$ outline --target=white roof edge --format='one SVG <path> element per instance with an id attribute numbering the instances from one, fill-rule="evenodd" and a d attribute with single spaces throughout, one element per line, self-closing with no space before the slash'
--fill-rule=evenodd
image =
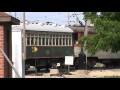
<path id="1" fill-rule="evenodd" d="M 42 26 L 38 24 L 29 24 L 27 25 L 26 26 L 26 30 L 38 31 L 42 31 L 55 32 L 66 32 L 71 33 L 74 31 L 72 29 L 66 26 L 67 27 L 59 26 L 46 25 L 42 25 Z M 17 31 L 21 30 L 19 31 L 23 30 L 23 25 L 13 25 L 12 28 L 13 32 L 14 30 L 16 31 L 19 30 Z"/>

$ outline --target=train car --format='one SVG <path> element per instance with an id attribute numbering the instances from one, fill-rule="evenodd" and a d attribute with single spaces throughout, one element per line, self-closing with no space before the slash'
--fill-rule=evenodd
<path id="1" fill-rule="evenodd" d="M 116 52 L 118 53 L 105 52 L 101 51 L 95 54 L 95 55 L 91 57 L 91 56 L 88 52 L 87 56 L 87 60 L 88 62 L 87 63 L 88 67 L 94 67 L 98 62 L 103 64 L 107 67 L 116 67 L 120 66 L 120 51 Z M 74 31 L 73 35 L 74 45 L 74 52 L 75 60 L 77 61 L 79 59 L 79 55 L 81 50 L 81 48 L 78 44 L 78 40 L 83 36 L 84 36 L 84 32 L 85 28 L 84 26 L 68 26 Z M 92 30 L 93 28 L 93 26 L 89 26 L 88 29 L 88 36 L 94 36 L 96 33 Z"/>
<path id="2" fill-rule="evenodd" d="M 28 65 L 29 64 L 31 66 L 36 66 L 37 70 L 38 69 L 45 67 L 48 67 L 45 69 L 48 69 L 53 64 L 54 64 L 60 63 L 61 67 L 63 64 L 64 66 L 65 56 L 72 56 L 74 55 L 73 48 L 74 50 L 73 44 L 73 40 L 72 36 L 73 30 L 68 27 L 64 25 L 59 25 L 51 23 L 31 23 L 27 24 L 26 22 L 26 59 L 25 63 Z M 19 25 L 18 25 L 14 27 L 13 28 L 14 32 L 17 31 L 18 33 L 18 30 L 22 32 L 23 28 L 23 24 Z M 21 36 L 22 39 L 23 35 L 23 33 Z"/>

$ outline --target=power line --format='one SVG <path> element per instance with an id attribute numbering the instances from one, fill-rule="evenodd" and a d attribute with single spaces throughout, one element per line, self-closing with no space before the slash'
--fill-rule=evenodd
<path id="1" fill-rule="evenodd" d="M 72 22 L 76 21 L 74 20 L 75 19 L 75 15 L 73 15 L 74 12 L 69 12 L 69 16 L 66 15 L 67 12 L 50 13 L 48 17 L 48 14 L 47 14 L 48 12 L 46 12 L 47 13 L 42 16 L 40 15 L 40 16 L 37 15 L 36 17 L 35 15 L 31 15 L 32 13 L 30 14 L 30 13 L 27 13 L 26 18 L 28 21 L 36 21 L 37 20 L 37 21 L 50 21 L 50 22 L 57 22 L 57 23 L 61 23 L 64 22 L 64 24 L 67 24 L 67 22 L 70 24 Z M 22 13 L 17 13 L 17 12 L 16 13 L 15 12 L 14 13 L 13 12 L 11 13 L 13 16 L 16 16 L 16 18 L 20 19 L 22 21 L 23 19 Z M 66 17 L 69 17 L 69 23 L 68 20 L 66 19 Z M 83 14 L 79 12 L 77 14 Z M 60 17 L 62 18 L 60 19 Z M 55 17 L 55 16 L 57 16 Z M 63 20 L 65 20 L 63 21 Z M 38 12 L 39 13 L 39 12 Z M 44 12 L 45 13 L 45 12 Z M 37 13 L 36 13 L 37 14 Z M 53 14 L 54 14 L 54 15 Z M 66 22 L 66 23 L 65 23 Z"/>

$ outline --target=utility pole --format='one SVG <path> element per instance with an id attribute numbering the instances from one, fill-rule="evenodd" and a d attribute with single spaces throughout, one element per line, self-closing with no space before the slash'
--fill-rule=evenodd
<path id="1" fill-rule="evenodd" d="M 86 20 L 85 23 L 85 27 L 84 36 L 87 36 L 88 34 L 88 22 L 90 21 Z M 85 51 L 86 57 L 86 71 L 87 69 L 87 51 Z M 85 40 L 84 49 L 86 46 L 86 42 Z"/>
<path id="2" fill-rule="evenodd" d="M 69 17 L 70 19 L 69 13 L 68 11 L 68 27 L 70 25 L 69 22 Z"/>
<path id="3" fill-rule="evenodd" d="M 25 12 L 23 12 L 23 51 L 24 55 L 22 56 L 24 56 L 23 60 L 26 60 L 26 37 L 25 39 L 26 34 L 25 29 L 26 31 L 25 22 Z"/>
<path id="4" fill-rule="evenodd" d="M 87 36 L 88 34 L 88 24 L 89 20 L 86 20 L 85 23 L 85 27 L 84 36 Z"/>
<path id="5" fill-rule="evenodd" d="M 25 12 L 23 12 L 23 34 L 22 32 L 23 36 L 23 52 L 22 65 L 22 77 L 25 77 L 25 66 L 26 54 L 26 40 L 25 35 L 26 37 L 26 31 L 25 33 L 26 28 L 25 25 L 26 27 L 25 22 Z"/>
<path id="6" fill-rule="evenodd" d="M 15 17 L 16 19 L 16 14 L 17 14 L 15 11 Z"/>

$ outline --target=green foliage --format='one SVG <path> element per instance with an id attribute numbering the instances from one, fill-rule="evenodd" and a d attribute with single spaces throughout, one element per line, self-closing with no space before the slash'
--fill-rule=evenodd
<path id="1" fill-rule="evenodd" d="M 97 34 L 91 37 L 86 36 L 82 37 L 79 41 L 79 44 L 83 46 L 85 43 L 86 41 L 86 45 L 85 49 L 89 52 L 87 53 L 91 53 L 93 55 L 97 52 L 101 50 L 106 51 L 116 52 L 120 50 L 120 12 L 99 12 L 99 15 L 98 12 L 85 12 L 84 14 L 85 18 L 83 19 L 87 20 L 87 19 L 91 20 L 91 21 L 94 25 L 93 29 Z"/>

